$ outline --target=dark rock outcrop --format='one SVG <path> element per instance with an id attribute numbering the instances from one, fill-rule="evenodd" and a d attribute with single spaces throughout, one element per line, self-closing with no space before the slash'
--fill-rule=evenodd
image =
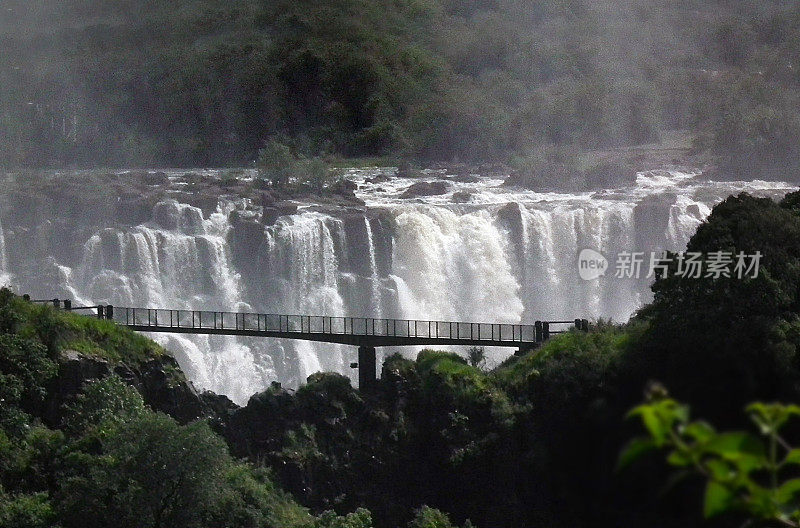
<path id="1" fill-rule="evenodd" d="M 468 173 L 458 174 L 448 178 L 452 181 L 463 183 L 476 183 L 480 181 L 480 178 L 475 175 Z"/>
<path id="2" fill-rule="evenodd" d="M 615 188 L 635 184 L 636 180 L 636 171 L 634 167 L 628 164 L 612 162 L 604 162 L 587 169 L 585 173 L 586 187 L 592 190 L 596 189 Z"/>
<path id="3" fill-rule="evenodd" d="M 523 225 L 521 205 L 517 203 L 508 203 L 500 208 L 497 213 L 498 221 L 511 233 L 513 238 L 518 240 L 523 238 Z M 524 248 L 522 244 L 514 244 L 514 251 L 517 262 L 524 262 Z"/>
<path id="4" fill-rule="evenodd" d="M 148 185 L 153 185 L 164 186 L 169 185 L 170 181 L 168 175 L 162 172 L 149 172 L 144 174 L 143 179 L 144 183 Z"/>
<path id="5" fill-rule="evenodd" d="M 364 182 L 376 184 L 377 183 L 384 183 L 390 181 L 391 181 L 391 177 L 385 174 L 379 174 L 371 178 L 367 178 Z"/>
<path id="6" fill-rule="evenodd" d="M 450 192 L 452 187 L 450 183 L 445 181 L 438 181 L 430 182 L 424 181 L 422 182 L 414 183 L 403 192 L 400 197 L 403 198 L 412 198 L 424 196 L 442 195 Z"/>
<path id="7" fill-rule="evenodd" d="M 252 218 L 244 218 L 240 211 L 235 211 L 231 213 L 231 221 L 232 227 L 229 237 L 231 249 L 231 253 L 234 263 L 239 270 L 246 274 L 255 275 L 258 271 L 259 262 L 257 256 L 258 249 L 264 240 L 264 236 L 265 226 Z"/>
<path id="8" fill-rule="evenodd" d="M 456 191 L 452 197 L 452 201 L 456 203 L 465 203 L 471 201 L 472 197 L 472 193 L 468 191 Z"/>
<path id="9" fill-rule="evenodd" d="M 278 218 L 282 216 L 294 214 L 298 211 L 298 207 L 296 204 L 289 202 L 276 202 L 274 205 L 263 208 L 263 213 L 262 220 L 265 225 L 274 225 Z"/>

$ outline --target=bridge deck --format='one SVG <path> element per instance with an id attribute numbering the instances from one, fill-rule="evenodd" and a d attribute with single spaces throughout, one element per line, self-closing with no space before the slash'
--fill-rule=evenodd
<path id="1" fill-rule="evenodd" d="M 511 347 L 523 349 L 534 348 L 552 334 L 563 332 L 578 321 L 556 321 L 538 322 L 534 325 L 487 323 L 383 319 L 371 318 L 268 314 L 119 307 L 105 307 L 107 315 L 117 323 L 138 331 L 253 336 L 285 338 L 373 347 L 385 346 L 432 345 L 466 345 Z M 556 325 L 551 331 L 550 325 Z"/>

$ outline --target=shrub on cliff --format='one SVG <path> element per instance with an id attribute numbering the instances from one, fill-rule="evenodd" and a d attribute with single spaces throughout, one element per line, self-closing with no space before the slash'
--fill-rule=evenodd
<path id="1" fill-rule="evenodd" d="M 145 415 L 147 410 L 141 395 L 132 387 L 126 384 L 117 375 L 113 375 L 103 379 L 90 381 L 85 384 L 81 393 L 75 397 L 74 401 L 66 405 L 65 429 L 75 435 L 84 435 L 91 429 L 95 429 L 94 434 L 102 434 L 102 430 L 112 428 L 119 424 Z"/>
<path id="2" fill-rule="evenodd" d="M 257 163 L 260 177 L 270 182 L 272 186 L 280 189 L 308 187 L 317 192 L 321 192 L 329 188 L 340 179 L 339 171 L 331 168 L 321 157 L 306 157 L 295 149 L 275 139 L 270 139 L 259 152 Z"/>

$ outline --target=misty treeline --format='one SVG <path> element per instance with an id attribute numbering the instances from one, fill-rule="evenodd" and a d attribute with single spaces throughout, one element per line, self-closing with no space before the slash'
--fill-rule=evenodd
<path id="1" fill-rule="evenodd" d="M 698 148 L 719 155 L 728 170 L 781 172 L 800 163 L 796 139 L 800 133 L 799 99 L 800 7 L 794 0 L 398 0 L 390 3 L 365 0 L 169 0 L 6 0 L 0 8 L 0 166 L 222 165 L 252 163 L 267 139 L 280 134 L 308 155 L 331 153 L 344 156 L 392 155 L 427 160 L 501 160 L 553 148 L 576 151 L 653 142 L 664 129 L 689 129 Z"/>

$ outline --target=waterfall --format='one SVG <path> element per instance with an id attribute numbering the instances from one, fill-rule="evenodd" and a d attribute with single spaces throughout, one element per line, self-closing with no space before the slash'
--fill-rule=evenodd
<path id="1" fill-rule="evenodd" d="M 393 255 L 395 266 L 393 273 L 409 290 L 399 311 L 406 319 L 481 320 L 489 313 L 496 322 L 518 322 L 523 312 L 523 303 L 519 296 L 520 284 L 513 275 L 509 263 L 507 245 L 489 212 L 484 210 L 461 215 L 444 208 L 421 206 L 400 212 L 395 219 L 398 232 Z"/>
<path id="2" fill-rule="evenodd" d="M 344 301 L 339 289 L 339 260 L 337 256 L 336 240 L 343 240 L 342 223 L 339 219 L 318 213 L 306 213 L 281 218 L 276 225 L 266 230 L 266 240 L 260 251 L 262 281 L 258 286 L 254 306 L 267 313 L 342 316 L 347 315 Z M 286 377 L 290 381 L 304 381 L 308 375 L 323 370 L 342 371 L 351 352 L 341 345 L 313 343 L 302 341 L 282 340 L 273 346 L 276 352 L 284 358 L 296 355 L 298 361 L 297 372 Z"/>
<path id="3" fill-rule="evenodd" d="M 681 250 L 716 202 L 743 189 L 761 196 L 780 197 L 794 186 L 763 182 L 704 182 L 694 173 L 658 171 L 639 174 L 635 186 L 592 193 L 541 193 L 504 188 L 500 179 L 483 178 L 477 183 L 451 182 L 452 192 L 471 191 L 469 203 L 454 203 L 450 194 L 412 199 L 400 198 L 404 190 L 416 180 L 397 178 L 375 182 L 376 171 L 350 171 L 359 185 L 358 196 L 367 203 L 361 210 L 304 206 L 295 214 L 279 217 L 274 223 L 262 224 L 260 209 L 247 202 L 222 200 L 214 212 L 169 199 L 154 205 L 151 220 L 137 225 L 105 225 L 86 234 L 81 255 L 75 262 L 56 262 L 56 274 L 43 276 L 41 295 L 52 296 L 54 282 L 78 303 L 106 303 L 128 306 L 290 314 L 527 323 L 537 320 L 604 317 L 623 322 L 649 298 L 649 279 L 614 278 L 614 256 L 625 251 Z M 355 347 L 290 340 L 160 334 L 151 336 L 172 351 L 195 385 L 222 393 L 241 404 L 275 380 L 294 387 L 317 371 L 335 371 L 355 378 L 348 364 L 356 359 Z M 586 247 L 600 252 L 610 260 L 606 277 L 583 281 L 577 271 L 577 255 Z M 35 238 L 37 230 L 15 229 L 3 218 L 14 243 L 47 248 L 52 240 Z M 8 281 L 9 269 L 4 232 L 0 224 L 0 276 Z M 509 350 L 487 351 L 496 361 L 508 356 Z M 397 349 L 412 354 L 417 349 Z"/>
<path id="4" fill-rule="evenodd" d="M 9 267 L 7 254 L 6 251 L 5 235 L 2 224 L 0 222 L 0 286 L 8 285 L 11 283 L 12 279 Z"/>
<path id="5" fill-rule="evenodd" d="M 168 200 L 155 206 L 153 222 L 128 229 L 107 228 L 92 236 L 85 245 L 83 259 L 78 269 L 70 275 L 76 299 L 127 306 L 236 311 L 250 309 L 243 300 L 240 276 L 233 268 L 226 238 L 230 226 L 224 211 L 216 211 L 206 220 L 198 208 Z M 153 338 L 172 351 L 187 374 L 198 386 L 225 394 L 241 404 L 275 378 L 276 374 L 268 356 L 259 356 L 246 344 L 232 336 L 191 336 L 154 333 Z"/>
<path id="6" fill-rule="evenodd" d="M 382 306 L 380 286 L 380 280 L 377 263 L 375 244 L 371 225 L 369 220 L 365 215 L 364 219 L 367 238 L 367 243 L 369 250 L 369 258 L 371 289 L 372 297 L 370 298 L 373 317 L 378 318 L 382 318 Z"/>
<path id="7" fill-rule="evenodd" d="M 525 322 L 548 319 L 569 319 L 575 317 L 576 305 L 591 317 L 604 316 L 623 321 L 639 306 L 638 285 L 632 282 L 612 283 L 608 281 L 583 281 L 577 274 L 576 257 L 583 248 L 591 248 L 610 256 L 620 251 L 632 251 L 635 246 L 635 237 L 632 204 L 623 203 L 603 204 L 586 203 L 579 207 L 572 205 L 561 205 L 549 208 L 521 208 L 522 240 L 522 258 L 520 274 L 524 279 L 523 297 L 526 308 Z"/>

